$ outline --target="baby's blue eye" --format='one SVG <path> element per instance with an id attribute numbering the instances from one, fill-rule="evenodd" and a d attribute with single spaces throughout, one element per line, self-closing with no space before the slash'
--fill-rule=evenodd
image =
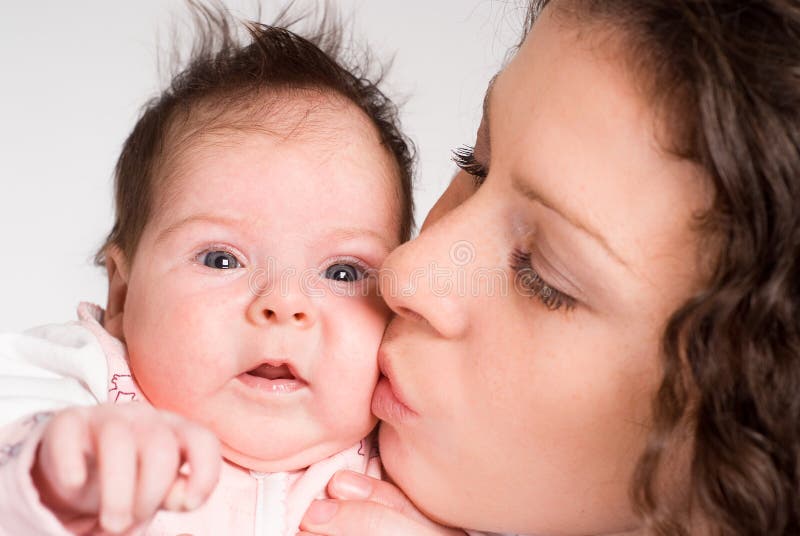
<path id="1" fill-rule="evenodd" d="M 203 255 L 203 264 L 208 267 L 223 270 L 228 269 L 232 269 L 240 267 L 240 264 L 234 255 L 225 251 L 212 251 Z"/>
<path id="2" fill-rule="evenodd" d="M 353 282 L 362 278 L 362 275 L 359 269 L 349 264 L 334 264 L 327 268 L 325 272 L 325 277 L 334 281 L 347 282 Z"/>

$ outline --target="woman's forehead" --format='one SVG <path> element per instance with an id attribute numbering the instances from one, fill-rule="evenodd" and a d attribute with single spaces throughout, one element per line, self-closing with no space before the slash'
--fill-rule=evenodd
<path id="1" fill-rule="evenodd" d="M 625 69 L 625 63 L 598 47 L 604 40 L 584 38 L 585 32 L 554 18 L 547 10 L 533 28 L 516 56 L 490 86 L 486 107 L 493 171 L 507 177 L 517 197 L 537 201 L 552 209 L 578 229 L 586 231 L 628 264 L 646 272 L 651 259 L 662 256 L 691 239 L 690 230 L 694 215 L 708 208 L 710 201 L 706 181 L 702 180 L 695 165 L 670 155 L 659 145 L 656 135 L 656 115 Z"/>

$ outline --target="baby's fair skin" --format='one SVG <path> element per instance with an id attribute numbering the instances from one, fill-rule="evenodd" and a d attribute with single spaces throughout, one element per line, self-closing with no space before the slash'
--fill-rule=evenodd
<path id="1" fill-rule="evenodd" d="M 118 533 L 149 519 L 159 508 L 190 509 L 199 505 L 213 490 L 220 467 L 220 450 L 225 462 L 259 472 L 298 470 L 352 445 L 371 431 L 376 422 L 369 409 L 378 373 L 376 355 L 389 311 L 377 293 L 375 278 L 368 275 L 401 242 L 397 166 L 367 117 L 348 101 L 318 92 L 287 97 L 248 115 L 246 128 L 228 121 L 170 138 L 158 177 L 154 208 L 132 260 L 113 247 L 107 252 L 109 291 L 104 327 L 127 344 L 132 374 L 154 409 L 137 404 L 70 409 L 55 415 L 44 433 L 33 475 L 45 503 L 63 519 L 98 516 L 103 529 Z M 188 461 L 188 478 L 177 470 Z"/>

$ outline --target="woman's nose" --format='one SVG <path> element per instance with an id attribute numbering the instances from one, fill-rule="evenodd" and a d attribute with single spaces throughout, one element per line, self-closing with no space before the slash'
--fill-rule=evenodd
<path id="1" fill-rule="evenodd" d="M 314 304 L 310 296 L 300 288 L 284 289 L 275 288 L 254 297 L 247 310 L 247 316 L 249 321 L 257 325 L 273 324 L 278 325 L 289 325 L 304 329 L 313 326 L 317 320 L 317 312 Z"/>
<path id="2" fill-rule="evenodd" d="M 458 338 L 468 329 L 468 312 L 473 296 L 465 282 L 469 281 L 472 272 L 475 268 L 475 244 L 463 238 L 469 235 L 469 221 L 463 205 L 445 214 L 431 225 L 426 225 L 417 238 L 394 250 L 384 262 L 379 279 L 381 295 L 392 310 L 400 316 L 410 320 L 426 322 L 444 338 Z"/>

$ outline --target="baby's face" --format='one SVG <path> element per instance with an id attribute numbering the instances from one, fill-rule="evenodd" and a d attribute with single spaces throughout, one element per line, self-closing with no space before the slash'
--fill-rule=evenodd
<path id="1" fill-rule="evenodd" d="M 257 471 L 298 469 L 347 447 L 366 435 L 376 422 L 369 408 L 378 373 L 376 356 L 389 311 L 376 293 L 375 275 L 364 277 L 365 270 L 378 268 L 389 251 L 399 244 L 397 170 L 367 119 L 351 105 L 317 103 L 298 102 L 291 117 L 275 131 L 230 131 L 192 141 L 168 163 L 166 189 L 156 194 L 157 205 L 146 227 L 129 274 L 122 324 L 135 378 L 153 405 L 196 419 L 217 433 L 227 459 Z"/>

